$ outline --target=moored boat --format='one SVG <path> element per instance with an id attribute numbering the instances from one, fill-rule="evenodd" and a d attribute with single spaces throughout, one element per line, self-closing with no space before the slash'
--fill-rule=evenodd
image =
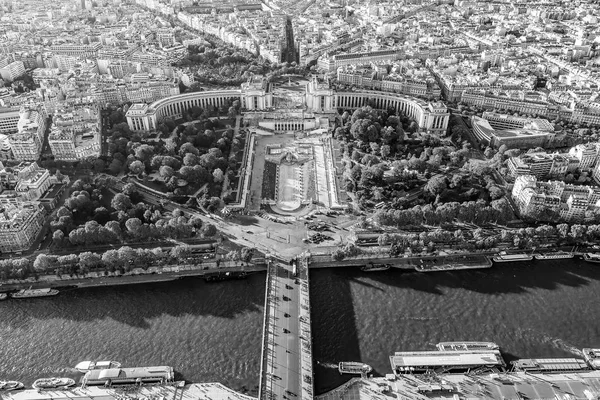
<path id="1" fill-rule="evenodd" d="M 66 388 L 75 385 L 75 381 L 70 378 L 61 378 L 52 377 L 48 378 L 42 378 L 37 380 L 33 383 L 32 387 L 36 389 L 47 389 Z"/>
<path id="2" fill-rule="evenodd" d="M 368 272 L 383 271 L 387 270 L 391 268 L 391 264 L 380 264 L 368 263 L 370 264 L 364 266 L 360 268 L 362 270 L 360 271 Z"/>
<path id="3" fill-rule="evenodd" d="M 499 350 L 499 346 L 495 343 L 491 342 L 467 341 L 457 341 L 455 342 L 441 342 L 436 345 L 439 351 L 462 351 L 485 350 Z"/>
<path id="4" fill-rule="evenodd" d="M 600 263 L 600 254 L 596 253 L 587 253 L 583 254 L 583 259 L 588 262 L 595 263 Z"/>
<path id="5" fill-rule="evenodd" d="M 59 291 L 55 289 L 47 288 L 38 289 L 34 289 L 28 288 L 30 289 L 23 289 L 11 294 L 10 297 L 15 299 L 26 298 L 44 297 L 58 295 Z"/>
<path id="6" fill-rule="evenodd" d="M 121 368 L 121 363 L 114 361 L 82 361 L 75 366 L 75 369 L 83 373 L 92 370 L 106 369 Z"/>
<path id="7" fill-rule="evenodd" d="M 589 365 L 591 368 L 596 369 L 600 369 L 600 349 L 583 348 L 582 350 L 584 359 Z"/>
<path id="8" fill-rule="evenodd" d="M 574 258 L 574 253 L 568 252 L 559 251 L 557 252 L 552 252 L 540 254 L 535 254 L 534 256 L 536 260 L 542 260 L 563 259 L 570 259 Z"/>
<path id="9" fill-rule="evenodd" d="M 0 293 L 0 300 L 6 300 L 8 298 L 8 294 L 6 293 Z"/>
<path id="10" fill-rule="evenodd" d="M 364 374 L 368 373 L 372 371 L 372 367 L 366 364 L 359 362 L 340 362 L 338 368 L 340 374 Z"/>
<path id="11" fill-rule="evenodd" d="M 529 261 L 533 260 L 533 256 L 528 254 L 520 253 L 522 254 L 504 254 L 500 253 L 495 256 L 491 258 L 495 262 L 510 262 Z"/>
<path id="12" fill-rule="evenodd" d="M 7 391 L 16 390 L 24 388 L 24 387 L 23 383 L 16 381 L 0 381 L 0 390 Z"/>
<path id="13" fill-rule="evenodd" d="M 234 271 L 232 272 L 228 272 L 224 273 L 220 272 L 208 274 L 205 275 L 204 278 L 206 282 L 215 282 L 234 279 L 244 279 L 247 277 L 247 273 L 243 271 L 239 272 Z"/>

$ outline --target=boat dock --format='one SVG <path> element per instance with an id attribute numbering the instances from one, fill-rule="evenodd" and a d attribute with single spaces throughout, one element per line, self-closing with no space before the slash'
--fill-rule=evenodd
<path id="1" fill-rule="evenodd" d="M 448 256 L 437 258 L 427 258 L 421 259 L 419 263 L 414 266 L 414 270 L 421 272 L 450 271 L 456 270 L 479 269 L 491 268 L 493 264 L 490 258 L 486 256 L 463 256 L 457 255 L 455 256 Z"/>
<path id="2" fill-rule="evenodd" d="M 574 358 L 545 358 L 543 359 L 521 359 L 511 362 L 514 371 L 520 372 L 541 373 L 574 372 L 590 370 L 590 366 L 582 359 Z"/>
<path id="3" fill-rule="evenodd" d="M 392 369 L 395 374 L 414 373 L 427 373 L 464 372 L 468 373 L 475 370 L 480 371 L 504 371 L 506 365 L 499 351 L 497 350 L 488 350 L 484 351 L 428 351 L 396 352 L 390 359 Z"/>

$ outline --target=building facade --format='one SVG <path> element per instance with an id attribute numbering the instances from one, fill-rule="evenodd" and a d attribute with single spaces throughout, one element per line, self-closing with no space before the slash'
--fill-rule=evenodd
<path id="1" fill-rule="evenodd" d="M 4 253 L 22 251 L 27 250 L 33 243 L 42 228 L 45 214 L 43 206 L 38 202 L 30 202 L 17 205 L 9 204 L 0 204 L 0 251 Z"/>

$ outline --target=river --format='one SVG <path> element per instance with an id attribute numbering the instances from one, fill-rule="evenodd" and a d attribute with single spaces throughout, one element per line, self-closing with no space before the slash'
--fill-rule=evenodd
<path id="1" fill-rule="evenodd" d="M 600 284 L 600 267 L 580 261 L 560 261 L 508 264 L 487 270 L 425 273 L 394 271 L 366 273 L 341 268 L 310 271 L 316 392 L 320 393 L 337 386 L 349 378 L 337 373 L 337 362 L 346 360 L 367 362 L 380 375 L 390 372 L 388 356 L 395 351 L 434 349 L 434 343 L 445 340 L 491 340 L 500 345 L 507 360 L 529 357 L 567 357 L 578 355 L 581 347 L 599 346 Z M 124 366 L 171 365 L 188 381 L 203 382 L 218 381 L 234 389 L 255 394 L 258 382 L 264 289 L 264 273 L 257 273 L 244 280 L 208 284 L 198 278 L 163 283 L 63 291 L 55 298 L 0 301 L 0 379 L 16 379 L 30 385 L 36 378 L 48 376 L 81 376 L 72 368 L 78 361 L 104 359 L 120 361 Z"/>

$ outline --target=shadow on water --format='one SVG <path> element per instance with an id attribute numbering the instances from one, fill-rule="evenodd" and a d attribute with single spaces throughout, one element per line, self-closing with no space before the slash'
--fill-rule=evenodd
<path id="1" fill-rule="evenodd" d="M 136 328 L 150 328 L 150 321 L 165 315 L 177 317 L 186 315 L 201 316 L 214 316 L 222 318 L 234 319 L 238 315 L 250 312 L 261 312 L 264 305 L 264 273 L 254 273 L 246 279 L 211 283 L 206 283 L 203 278 L 191 277 L 169 282 L 149 283 L 130 285 L 62 290 L 58 296 L 48 299 L 11 300 L 3 303 L 7 305 L 22 307 L 25 311 L 19 319 L 8 322 L 21 328 L 28 325 L 31 321 L 47 319 L 63 319 L 73 321 L 89 321 L 111 319 Z"/>
<path id="2" fill-rule="evenodd" d="M 522 293 L 535 289 L 555 290 L 561 286 L 578 287 L 588 285 L 591 280 L 600 280 L 600 268 L 581 260 L 573 259 L 569 260 L 537 261 L 500 264 L 488 269 L 434 272 L 422 273 L 417 271 L 393 269 L 387 271 L 366 274 L 357 269 L 348 269 L 347 277 L 363 285 L 370 285 L 360 279 L 367 276 L 371 280 L 390 286 L 410 289 L 443 296 L 445 288 L 458 288 L 484 294 L 499 294 Z"/>
<path id="3" fill-rule="evenodd" d="M 360 361 L 360 352 L 355 319 L 352 294 L 350 288 L 350 281 L 340 276 L 346 276 L 344 270 L 318 270 L 318 279 L 312 279 L 315 273 L 311 272 L 311 309 L 313 344 L 313 366 L 315 374 L 314 388 L 317 394 L 336 388 L 350 379 L 352 375 L 340 375 L 337 364 L 341 361 Z"/>

